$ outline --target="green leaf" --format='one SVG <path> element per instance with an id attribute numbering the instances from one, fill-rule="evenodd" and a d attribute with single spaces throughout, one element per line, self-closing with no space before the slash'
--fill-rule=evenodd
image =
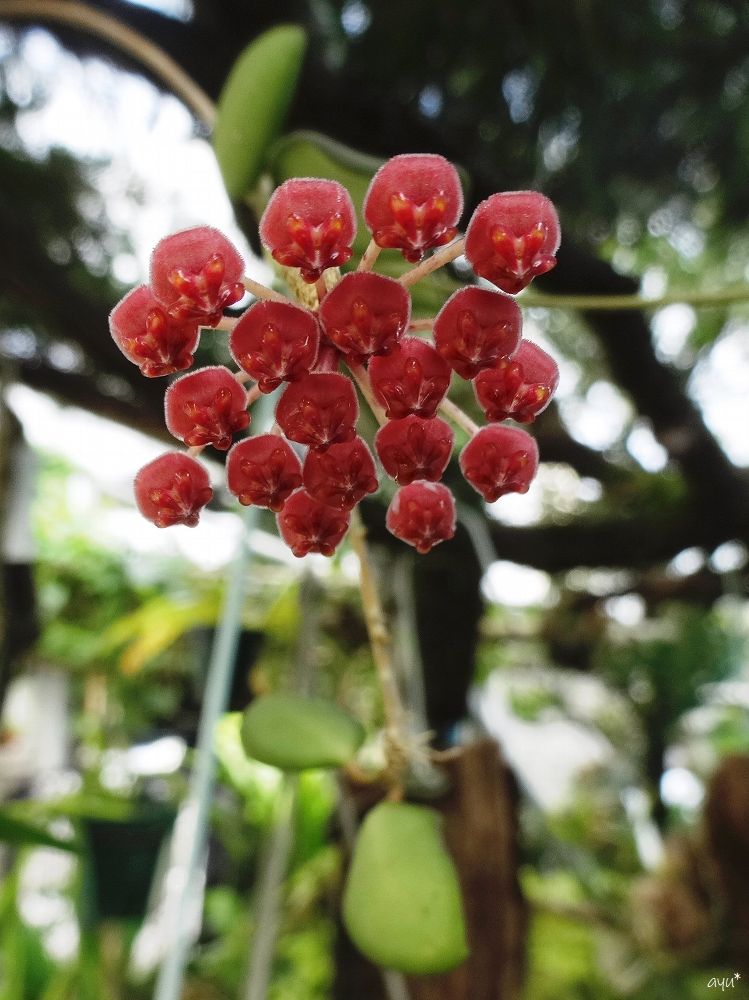
<path id="1" fill-rule="evenodd" d="M 51 847 L 70 852 L 80 853 L 80 846 L 74 841 L 67 841 L 50 834 L 44 827 L 20 818 L 6 809 L 0 809 L 0 841 L 18 846 L 39 847 Z"/>
<path id="2" fill-rule="evenodd" d="M 342 766 L 349 762 L 363 742 L 364 731 L 361 725 L 334 704 L 321 699 L 274 693 L 262 697 L 253 702 L 244 713 L 241 733 L 243 745 L 248 755 L 264 763 L 289 771 Z"/>
<path id="3" fill-rule="evenodd" d="M 233 65 L 219 99 L 213 137 L 213 145 L 226 188 L 231 198 L 240 199 L 252 190 L 264 168 L 268 149 L 278 136 L 295 90 L 307 43 L 306 34 L 301 27 L 293 25 L 279 25 L 260 35 L 242 53 Z"/>
<path id="4" fill-rule="evenodd" d="M 382 802 L 368 813 L 359 832 L 343 897 L 343 919 L 351 939 L 366 957 L 380 966 L 415 975 L 425 975 L 447 971 L 464 961 L 468 956 L 460 890 L 456 870 L 442 840 L 439 814 L 426 807 L 402 803 Z"/>

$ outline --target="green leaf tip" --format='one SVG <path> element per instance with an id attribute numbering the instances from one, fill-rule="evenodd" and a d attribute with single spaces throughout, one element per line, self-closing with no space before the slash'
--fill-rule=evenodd
<path id="1" fill-rule="evenodd" d="M 65 840 L 49 833 L 45 826 L 18 816 L 13 811 L 3 808 L 0 812 L 0 842 L 21 847 L 50 847 L 73 853 L 80 853 L 81 848 L 79 842 L 72 840 Z"/>
<path id="2" fill-rule="evenodd" d="M 351 760 L 363 742 L 364 731 L 360 723 L 334 704 L 318 698 L 311 698 L 290 694 L 272 693 L 254 700 L 244 714 L 241 731 L 242 742 L 247 754 L 259 761 L 289 771 L 343 766 Z"/>
<path id="3" fill-rule="evenodd" d="M 213 146 L 228 194 L 235 201 L 252 191 L 265 167 L 268 150 L 279 134 L 295 91 L 307 44 L 307 36 L 303 28 L 297 25 L 286 24 L 273 27 L 256 38 L 239 56 L 230 71 L 219 99 L 213 137 Z"/>

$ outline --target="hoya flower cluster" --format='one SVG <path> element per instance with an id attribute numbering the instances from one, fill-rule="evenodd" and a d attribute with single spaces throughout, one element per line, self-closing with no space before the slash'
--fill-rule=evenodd
<path id="1" fill-rule="evenodd" d="M 453 430 L 444 418 L 460 414 L 446 398 L 453 373 L 471 382 L 489 424 L 477 429 L 459 456 L 465 479 L 490 503 L 508 492 L 525 492 L 538 468 L 538 446 L 523 428 L 502 422 L 530 423 L 547 405 L 559 380 L 556 363 L 536 345 L 522 338 L 521 312 L 512 296 L 554 265 L 560 228 L 552 202 L 536 192 L 497 193 L 477 206 L 463 239 L 455 239 L 464 201 L 457 170 L 441 156 L 410 154 L 391 158 L 372 179 L 362 210 L 373 241 L 357 267 L 334 283 L 324 273 L 350 262 L 357 218 L 348 191 L 334 180 L 290 179 L 274 192 L 260 222 L 261 241 L 277 262 L 298 272 L 318 293 L 314 309 L 244 279 L 244 264 L 235 247 L 217 230 L 203 226 L 164 238 L 153 251 L 149 285 L 133 289 L 112 311 L 109 328 L 118 347 L 148 377 L 171 375 L 191 367 L 201 327 L 230 326 L 229 348 L 239 370 L 211 365 L 177 377 L 165 391 L 166 428 L 191 450 L 164 454 L 140 470 L 135 481 L 136 502 L 144 516 L 160 527 L 176 524 L 194 525 L 212 493 L 207 472 L 195 456 L 206 446 L 227 452 L 227 485 L 238 501 L 276 511 L 280 533 L 297 557 L 312 551 L 331 555 L 347 532 L 353 507 L 378 488 L 378 464 L 369 446 L 357 432 L 360 388 L 382 425 L 372 444 L 381 468 L 399 485 L 386 515 L 389 531 L 423 553 L 455 533 L 455 502 L 449 489 L 440 481 L 453 451 Z M 419 335 L 429 324 L 412 321 L 409 287 L 434 264 L 462 254 L 496 290 L 471 284 L 453 293 L 433 320 L 431 338 Z M 271 432 L 234 439 L 249 425 L 251 402 L 283 386 Z M 398 249 L 416 268 L 397 280 L 372 270 L 380 248 Z M 258 298 L 236 322 L 223 319 L 223 309 L 243 297 L 247 285 Z"/>

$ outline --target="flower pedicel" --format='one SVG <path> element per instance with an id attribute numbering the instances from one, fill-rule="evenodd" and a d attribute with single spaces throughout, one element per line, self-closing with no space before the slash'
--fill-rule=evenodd
<path id="1" fill-rule="evenodd" d="M 350 261 L 357 220 L 349 193 L 335 180 L 289 179 L 274 192 L 260 222 L 260 239 L 278 263 L 298 270 L 303 281 L 316 286 L 318 307 L 308 308 L 244 278 L 242 258 L 230 242 L 216 230 L 204 225 L 166 237 L 154 249 L 149 283 L 127 294 L 110 314 L 110 333 L 123 354 L 150 378 L 180 373 L 191 367 L 201 327 L 217 327 L 226 307 L 240 300 L 247 285 L 258 298 L 233 325 L 228 344 L 239 371 L 215 364 L 176 377 L 165 393 L 166 427 L 192 451 L 165 453 L 139 471 L 134 484 L 140 513 L 159 527 L 196 524 L 212 493 L 206 469 L 195 457 L 206 445 L 227 452 L 227 487 L 242 502 L 276 511 L 280 535 L 298 557 L 313 551 L 331 556 L 349 529 L 352 508 L 378 488 L 377 467 L 370 447 L 357 433 L 359 406 L 355 382 L 381 423 L 373 447 L 387 475 L 399 484 L 385 518 L 388 530 L 423 554 L 455 534 L 455 498 L 440 480 L 452 454 L 453 431 L 443 418 L 461 414 L 446 398 L 452 373 L 471 382 L 489 424 L 477 429 L 461 452 L 459 466 L 467 481 L 490 503 L 508 492 L 526 492 L 538 468 L 538 448 L 526 431 L 500 421 L 531 422 L 548 404 L 558 382 L 558 367 L 550 356 L 522 336 L 522 317 L 513 295 L 554 265 L 560 229 L 553 203 L 537 192 L 501 192 L 480 203 L 468 225 L 465 240 L 455 238 L 464 200 L 457 171 L 444 157 L 428 154 L 404 154 L 387 161 L 372 179 L 362 210 L 373 239 L 356 271 L 344 275 L 329 291 L 322 275 Z M 425 324 L 412 325 L 409 286 L 430 271 L 464 253 L 476 273 L 498 289 L 468 286 L 451 295 L 433 321 L 433 340 L 413 334 Z M 282 386 L 273 432 L 233 440 L 249 425 L 251 401 Z M 381 249 L 397 249 L 416 267 L 397 280 L 371 270 Z"/>

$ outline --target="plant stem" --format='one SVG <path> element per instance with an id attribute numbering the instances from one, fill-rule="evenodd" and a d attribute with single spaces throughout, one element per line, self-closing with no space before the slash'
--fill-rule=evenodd
<path id="1" fill-rule="evenodd" d="M 480 428 L 465 412 L 447 397 L 445 397 L 439 406 L 440 411 L 454 423 L 466 432 L 471 437 L 477 433 Z"/>
<path id="2" fill-rule="evenodd" d="M 225 332 L 232 332 L 238 321 L 238 317 L 222 316 L 218 323 L 210 327 L 202 327 L 202 330 L 215 330 Z"/>
<path id="3" fill-rule="evenodd" d="M 464 237 L 449 244 L 426 259 L 410 270 L 406 272 L 398 279 L 404 287 L 409 287 L 436 270 L 456 259 L 464 250 Z"/>
<path id="4" fill-rule="evenodd" d="M 435 317 L 426 318 L 411 320 L 409 324 L 409 330 L 414 331 L 431 331 L 434 325 L 434 321 Z"/>
<path id="5" fill-rule="evenodd" d="M 216 107 L 213 101 L 195 82 L 166 52 L 143 35 L 112 17 L 86 4 L 72 0 L 0 0 L 0 17 L 30 21 L 53 22 L 66 25 L 102 39 L 146 68 L 185 104 L 201 122 L 211 129 L 215 121 Z"/>
<path id="6" fill-rule="evenodd" d="M 382 249 L 371 239 L 357 267 L 357 271 L 362 272 L 366 272 L 371 271 Z"/>
<path id="7" fill-rule="evenodd" d="M 245 288 L 257 298 L 292 304 L 296 304 L 292 299 L 246 276 L 242 279 Z"/>
<path id="8" fill-rule="evenodd" d="M 405 715 L 398 687 L 391 654 L 391 640 L 377 586 L 366 538 L 366 531 L 357 508 L 353 511 L 349 536 L 350 543 L 359 560 L 360 568 L 360 587 L 365 620 L 382 697 L 385 722 L 386 748 L 389 777 L 393 786 L 398 786 L 406 764 L 405 745 Z"/>
<path id="9" fill-rule="evenodd" d="M 727 306 L 734 303 L 749 302 L 749 285 L 745 285 L 714 292 L 686 291 L 677 291 L 653 298 L 647 298 L 637 294 L 601 296 L 571 295 L 551 295 L 535 292 L 524 292 L 518 300 L 519 304 L 531 308 L 566 309 L 585 311 L 612 311 L 658 309 L 671 304 L 683 304 L 706 308 Z"/>
<path id="10" fill-rule="evenodd" d="M 246 397 L 246 407 L 250 407 L 262 394 L 258 384 L 256 383 L 247 390 Z"/>
<path id="11" fill-rule="evenodd" d="M 362 365 L 349 363 L 348 367 L 361 392 L 379 424 L 383 425 L 388 421 L 384 409 L 376 399 L 366 370 Z"/>

